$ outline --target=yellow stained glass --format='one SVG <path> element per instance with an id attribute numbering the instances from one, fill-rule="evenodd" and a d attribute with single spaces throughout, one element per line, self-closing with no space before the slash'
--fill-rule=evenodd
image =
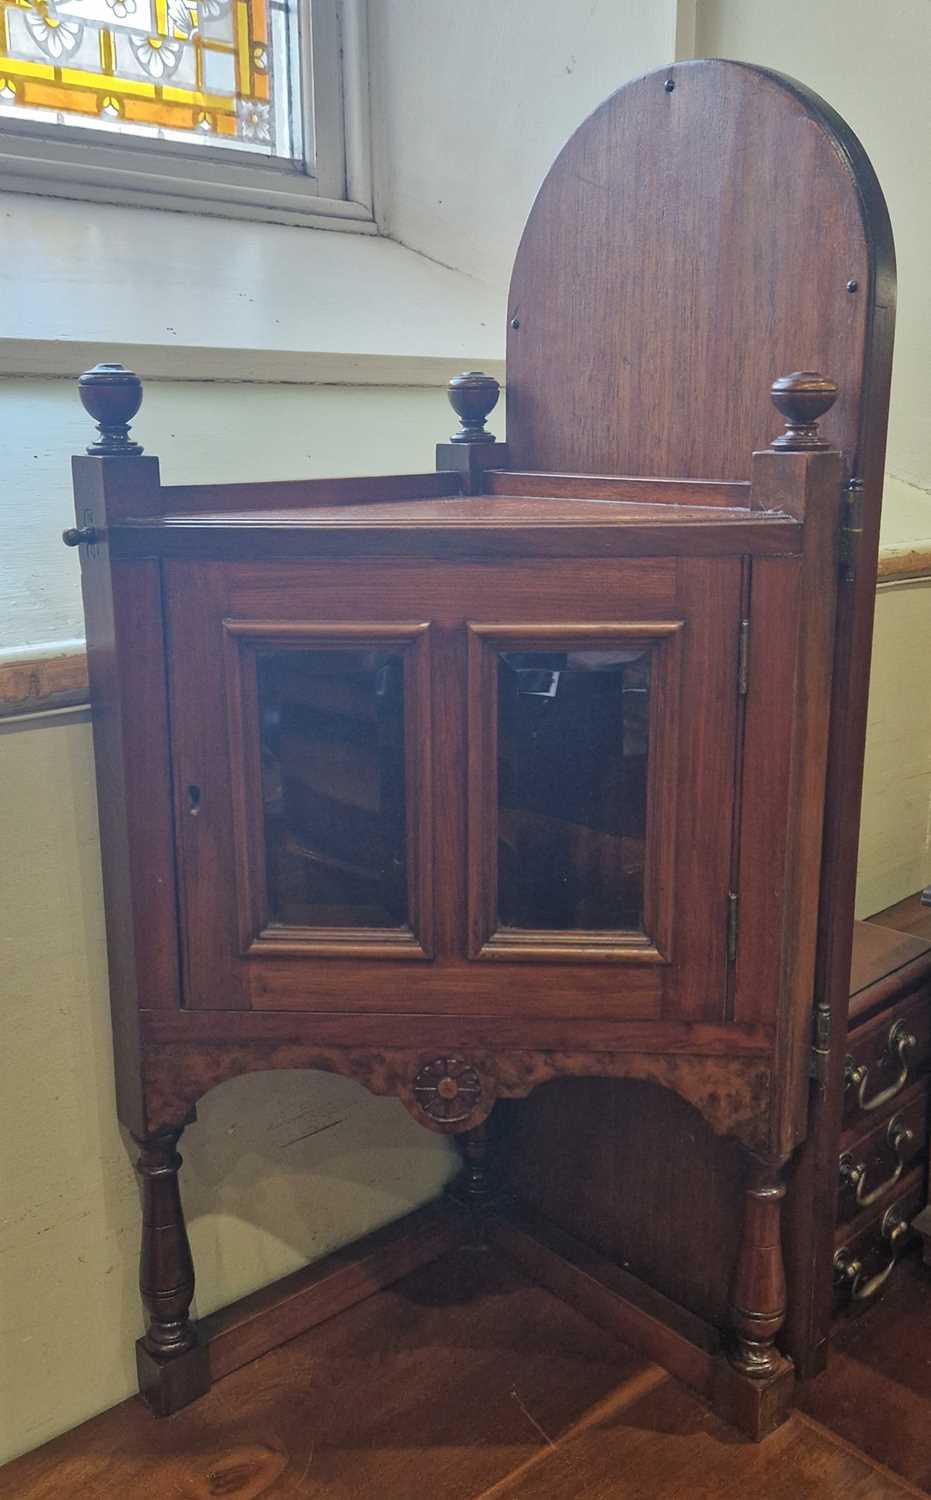
<path id="1" fill-rule="evenodd" d="M 0 0 L 0 119 L 23 120 L 179 141 L 293 160 L 303 159 L 296 0 Z"/>

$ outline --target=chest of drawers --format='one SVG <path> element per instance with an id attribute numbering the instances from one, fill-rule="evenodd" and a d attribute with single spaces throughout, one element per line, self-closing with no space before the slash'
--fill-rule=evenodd
<path id="1" fill-rule="evenodd" d="M 931 941 L 872 923 L 856 924 L 840 1150 L 837 1165 L 837 1191 L 833 1265 L 835 1317 L 848 1317 L 869 1305 L 893 1283 L 899 1258 L 916 1240 L 913 1220 L 926 1201 L 931 1040 Z"/>

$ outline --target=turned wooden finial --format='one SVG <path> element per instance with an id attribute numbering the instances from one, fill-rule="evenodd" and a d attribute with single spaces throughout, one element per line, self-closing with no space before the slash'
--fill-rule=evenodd
<path id="1" fill-rule="evenodd" d="M 93 456 L 137 456 L 142 454 L 144 448 L 129 436 L 129 425 L 141 406 L 143 395 L 142 383 L 137 375 L 120 364 L 99 364 L 81 375 L 78 382 L 80 399 L 85 409 L 97 423 L 100 437 L 85 450 Z"/>
<path id="2" fill-rule="evenodd" d="M 831 446 L 818 435 L 818 419 L 830 410 L 837 398 L 838 390 L 836 383 L 816 372 L 800 371 L 782 377 L 774 381 L 771 387 L 771 399 L 784 418 L 786 431 L 771 441 L 771 448 L 779 450 L 804 451 L 827 449 Z"/>
<path id="3" fill-rule="evenodd" d="M 499 382 L 493 377 L 478 371 L 469 371 L 456 375 L 449 381 L 448 396 L 450 403 L 460 420 L 461 430 L 451 436 L 450 442 L 458 444 L 495 443 L 495 436 L 484 429 L 485 420 L 498 401 L 500 390 Z"/>

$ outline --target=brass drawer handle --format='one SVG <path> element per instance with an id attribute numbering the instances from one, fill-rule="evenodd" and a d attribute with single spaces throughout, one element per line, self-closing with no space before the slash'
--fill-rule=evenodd
<path id="1" fill-rule="evenodd" d="M 915 1141 L 914 1132 L 905 1124 L 900 1116 L 894 1116 L 889 1122 L 886 1134 L 888 1143 L 895 1153 L 897 1160 L 893 1172 L 882 1182 L 873 1188 L 867 1190 L 867 1162 L 854 1163 L 851 1153 L 846 1153 L 840 1157 L 839 1166 L 841 1186 L 855 1189 L 855 1202 L 860 1207 L 870 1206 L 886 1193 L 900 1178 L 907 1162 L 909 1150 Z"/>
<path id="2" fill-rule="evenodd" d="M 908 1055 L 917 1045 L 917 1038 L 909 1032 L 902 1020 L 896 1020 L 891 1028 L 887 1043 L 887 1050 L 893 1061 L 897 1061 L 899 1070 L 893 1082 L 870 1098 L 865 1098 L 869 1077 L 869 1065 L 857 1064 L 853 1058 L 848 1056 L 845 1063 L 845 1085 L 856 1089 L 856 1096 L 859 1109 L 865 1112 L 875 1111 L 896 1096 L 907 1083 L 909 1066 Z"/>
<path id="3" fill-rule="evenodd" d="M 842 1248 L 835 1253 L 833 1264 L 835 1285 L 848 1287 L 851 1298 L 855 1300 L 866 1300 L 874 1296 L 884 1284 L 895 1268 L 897 1248 L 909 1231 L 910 1225 L 897 1208 L 891 1206 L 883 1216 L 881 1227 L 882 1236 L 888 1241 L 892 1252 L 888 1262 L 881 1271 L 864 1281 L 864 1267 L 862 1261 L 852 1256 L 849 1250 Z"/>

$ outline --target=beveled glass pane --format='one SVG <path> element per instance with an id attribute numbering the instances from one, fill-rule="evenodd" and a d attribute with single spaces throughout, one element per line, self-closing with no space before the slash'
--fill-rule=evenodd
<path id="1" fill-rule="evenodd" d="M 649 650 L 609 646 L 567 651 L 503 651 L 498 655 L 498 923 L 504 928 L 559 931 L 587 930 L 642 931 L 648 742 Z"/>
<path id="2" fill-rule="evenodd" d="M 140 136 L 302 162 L 310 144 L 303 141 L 300 90 L 298 0 L 0 0 L 0 119 L 27 120 L 58 126 L 84 126 L 122 136 Z"/>
<path id="3" fill-rule="evenodd" d="M 404 715 L 403 659 L 399 652 L 345 649 L 271 649 L 257 653 L 268 913 L 271 924 L 329 928 L 402 928 L 408 923 L 405 830 Z"/>

